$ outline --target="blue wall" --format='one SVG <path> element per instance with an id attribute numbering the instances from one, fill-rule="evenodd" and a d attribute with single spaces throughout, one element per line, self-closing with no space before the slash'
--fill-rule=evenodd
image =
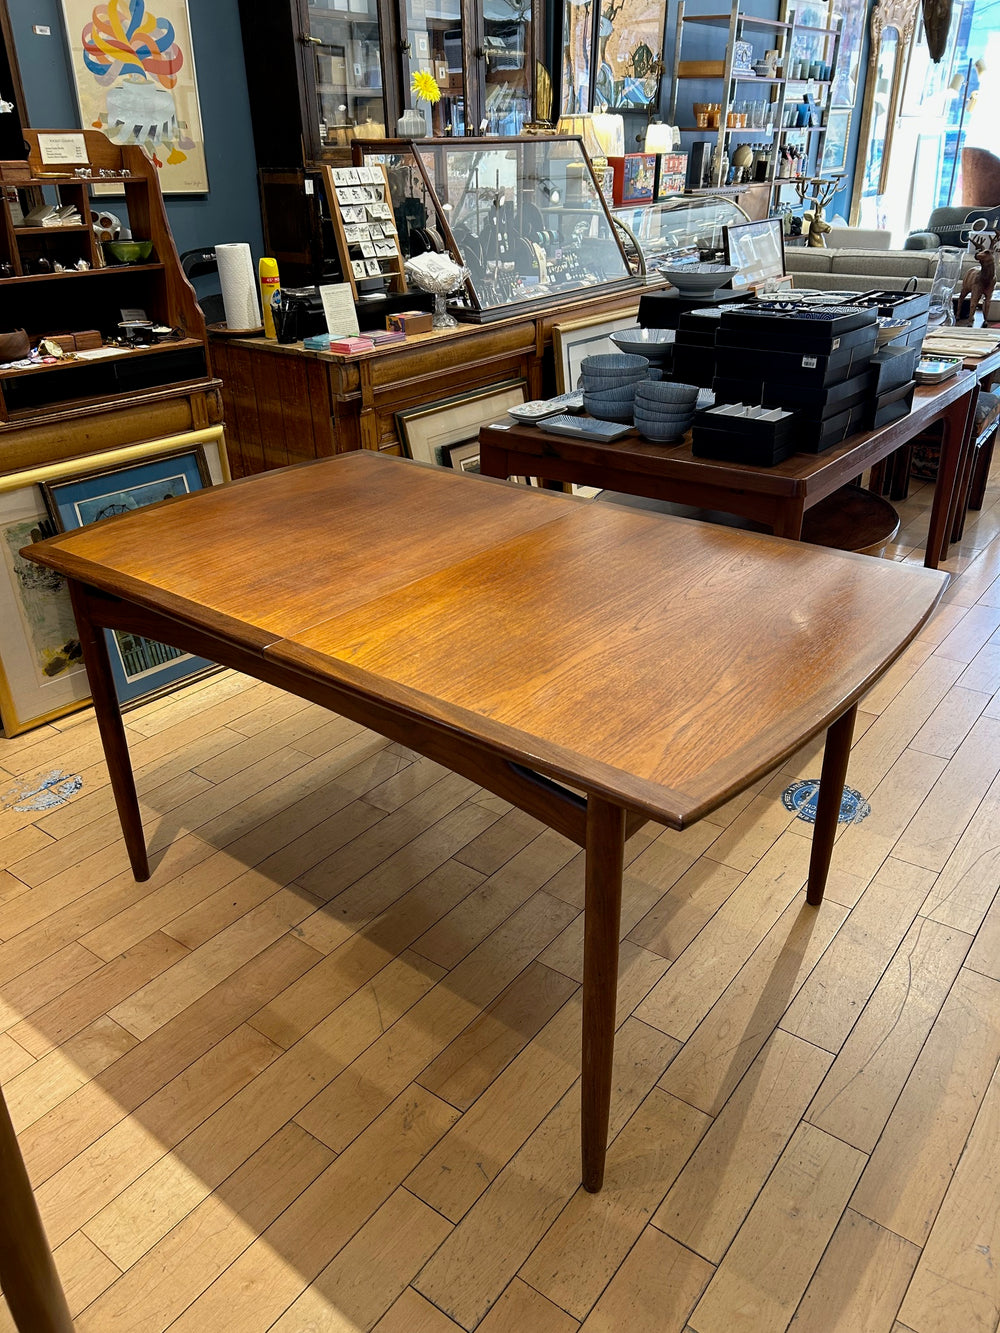
<path id="1" fill-rule="evenodd" d="M 196 0 L 189 5 L 210 188 L 208 195 L 166 196 L 166 207 L 178 252 L 222 242 L 247 241 L 256 257 L 264 253 L 249 105 L 236 0 Z M 7 0 L 31 127 L 36 128 L 68 128 L 80 125 L 60 0 Z M 37 36 L 32 25 L 49 25 L 52 36 Z M 114 200 L 104 205 L 114 210 Z"/>

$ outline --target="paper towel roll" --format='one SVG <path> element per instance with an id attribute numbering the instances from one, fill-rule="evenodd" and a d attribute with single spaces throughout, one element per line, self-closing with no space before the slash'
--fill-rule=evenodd
<path id="1" fill-rule="evenodd" d="M 246 330 L 260 327 L 262 323 L 257 293 L 257 283 L 249 245 L 245 243 L 217 244 L 215 249 L 222 292 L 226 322 L 229 330 Z"/>

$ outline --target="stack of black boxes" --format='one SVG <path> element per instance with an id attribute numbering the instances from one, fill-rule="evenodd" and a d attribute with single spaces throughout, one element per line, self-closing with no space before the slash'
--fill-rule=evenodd
<path id="1" fill-rule="evenodd" d="M 852 299 L 850 305 L 754 304 L 688 313 L 680 319 L 675 346 L 674 379 L 714 388 L 717 405 L 695 418 L 692 447 L 695 455 L 769 465 L 797 452 L 821 452 L 858 432 L 884 425 L 908 413 L 913 403 L 914 372 L 926 326 L 928 295 L 874 292 Z M 900 325 L 897 336 L 876 352 L 880 322 Z"/>

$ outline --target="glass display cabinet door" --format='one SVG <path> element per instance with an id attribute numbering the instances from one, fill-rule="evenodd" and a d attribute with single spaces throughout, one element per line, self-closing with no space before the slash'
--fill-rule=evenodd
<path id="1" fill-rule="evenodd" d="M 427 134 L 436 137 L 465 135 L 475 128 L 469 125 L 465 75 L 465 48 L 462 0 L 405 0 L 404 102 L 424 116 Z M 437 82 L 441 95 L 439 102 L 432 105 L 416 101 L 410 90 L 413 75 L 419 71 L 431 74 Z"/>
<path id="2" fill-rule="evenodd" d="M 353 138 L 380 138 L 385 136 L 387 118 L 383 71 L 383 53 L 377 0 L 350 0 L 350 7 L 334 9 L 328 4 L 310 0 L 302 8 L 303 28 L 302 41 L 313 56 L 316 104 L 314 112 L 321 150 L 348 146 Z"/>
<path id="3" fill-rule="evenodd" d="M 531 0 L 483 0 L 483 29 L 479 76 L 484 92 L 484 116 L 487 134 L 503 136 L 519 135 L 533 116 L 533 90 L 535 55 L 535 27 Z"/>

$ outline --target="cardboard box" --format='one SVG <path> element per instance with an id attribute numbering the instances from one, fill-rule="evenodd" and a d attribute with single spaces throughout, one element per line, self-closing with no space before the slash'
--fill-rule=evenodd
<path id="1" fill-rule="evenodd" d="M 386 316 L 386 327 L 388 331 L 393 332 L 399 331 L 407 335 L 428 332 L 432 329 L 433 317 L 431 313 L 427 311 L 414 310 L 399 312 Z"/>
<path id="2" fill-rule="evenodd" d="M 653 199 L 656 168 L 656 154 L 627 154 L 621 157 L 609 157 L 608 162 L 613 174 L 613 203 L 618 206 L 652 203 Z"/>

